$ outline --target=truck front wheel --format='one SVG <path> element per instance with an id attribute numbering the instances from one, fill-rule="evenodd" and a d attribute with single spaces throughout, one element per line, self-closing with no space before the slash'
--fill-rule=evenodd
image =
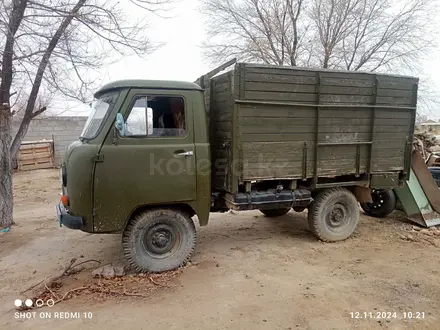
<path id="1" fill-rule="evenodd" d="M 366 214 L 370 216 L 379 218 L 384 217 L 388 215 L 393 212 L 396 208 L 396 198 L 394 192 L 391 190 L 377 189 L 373 189 L 371 193 L 372 198 L 373 202 L 371 203 L 360 203 L 361 208 Z"/>
<path id="2" fill-rule="evenodd" d="M 144 212 L 136 216 L 130 221 L 125 230 L 122 237 L 124 254 L 130 265 L 138 272 L 161 272 L 175 269 L 186 264 L 190 258 L 195 248 L 196 242 L 196 231 L 194 223 L 190 217 L 185 213 L 177 210 L 167 209 L 152 209 Z"/>
<path id="3" fill-rule="evenodd" d="M 308 216 L 308 220 L 310 229 L 321 241 L 331 242 L 345 240 L 355 231 L 359 220 L 359 208 L 358 203 L 354 195 L 347 189 L 339 187 L 325 190 L 319 193 L 309 207 Z"/>
<path id="4" fill-rule="evenodd" d="M 290 210 L 290 208 L 280 208 L 276 209 L 260 209 L 260 213 L 261 212 L 267 217 L 276 217 L 281 216 L 287 214 Z"/>

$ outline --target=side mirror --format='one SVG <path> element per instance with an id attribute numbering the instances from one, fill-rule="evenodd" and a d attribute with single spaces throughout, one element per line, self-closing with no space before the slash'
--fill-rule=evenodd
<path id="1" fill-rule="evenodd" d="M 125 135 L 125 125 L 123 117 L 121 113 L 118 113 L 116 117 L 115 127 L 119 132 L 120 135 L 123 136 Z"/>

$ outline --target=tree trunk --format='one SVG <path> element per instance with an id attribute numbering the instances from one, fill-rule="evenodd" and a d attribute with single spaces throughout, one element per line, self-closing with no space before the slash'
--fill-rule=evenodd
<path id="1" fill-rule="evenodd" d="M 12 175 L 12 171 L 10 154 L 11 134 L 11 116 L 9 107 L 6 104 L 0 105 L 0 226 L 7 227 L 11 226 L 13 223 L 13 198 Z"/>
<path id="2" fill-rule="evenodd" d="M 33 118 L 30 118 L 25 115 L 21 122 L 21 123 L 10 148 L 10 151 L 11 159 L 15 159 L 16 158 L 22 142 L 26 134 L 27 134 L 28 128 L 32 119 Z"/>
<path id="3" fill-rule="evenodd" d="M 11 155 L 15 157 L 20 147 L 21 143 L 27 132 L 31 120 L 38 114 L 42 112 L 46 109 L 45 107 L 35 112 L 35 105 L 47 65 L 52 54 L 63 34 L 71 23 L 73 19 L 86 2 L 86 0 L 78 0 L 76 4 L 69 13 L 62 21 L 56 32 L 51 39 L 38 67 L 26 107 L 24 116 L 21 124 L 11 146 Z"/>
<path id="4" fill-rule="evenodd" d="M 13 198 L 12 175 L 12 170 L 10 153 L 11 137 L 11 113 L 10 104 L 11 88 L 13 76 L 13 70 L 14 38 L 23 18 L 28 2 L 27 0 L 14 0 L 12 3 L 12 10 L 9 19 L 3 53 L 0 74 L 0 226 L 8 227 L 13 224 Z"/>

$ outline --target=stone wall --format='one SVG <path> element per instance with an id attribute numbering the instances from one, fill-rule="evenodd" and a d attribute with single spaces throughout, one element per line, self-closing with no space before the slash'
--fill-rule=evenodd
<path id="1" fill-rule="evenodd" d="M 30 125 L 27 133 L 23 141 L 37 141 L 45 139 L 48 140 L 54 139 L 54 144 L 55 153 L 54 155 L 56 164 L 60 165 L 65 151 L 69 144 L 78 139 L 84 127 L 87 117 L 79 117 L 60 116 L 56 117 L 42 117 L 33 119 Z M 13 138 L 19 127 L 19 120 L 13 120 L 12 131 Z"/>

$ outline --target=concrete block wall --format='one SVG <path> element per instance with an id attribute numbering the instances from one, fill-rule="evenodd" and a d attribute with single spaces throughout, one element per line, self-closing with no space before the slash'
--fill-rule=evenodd
<path id="1" fill-rule="evenodd" d="M 30 125 L 27 133 L 23 141 L 35 141 L 44 139 L 49 140 L 54 139 L 54 156 L 56 165 L 60 165 L 65 151 L 70 144 L 79 138 L 85 124 L 87 117 L 78 117 L 61 116 L 57 117 L 42 117 L 33 119 Z M 19 127 L 20 121 L 14 119 L 12 126 L 12 136 L 14 137 Z"/>

